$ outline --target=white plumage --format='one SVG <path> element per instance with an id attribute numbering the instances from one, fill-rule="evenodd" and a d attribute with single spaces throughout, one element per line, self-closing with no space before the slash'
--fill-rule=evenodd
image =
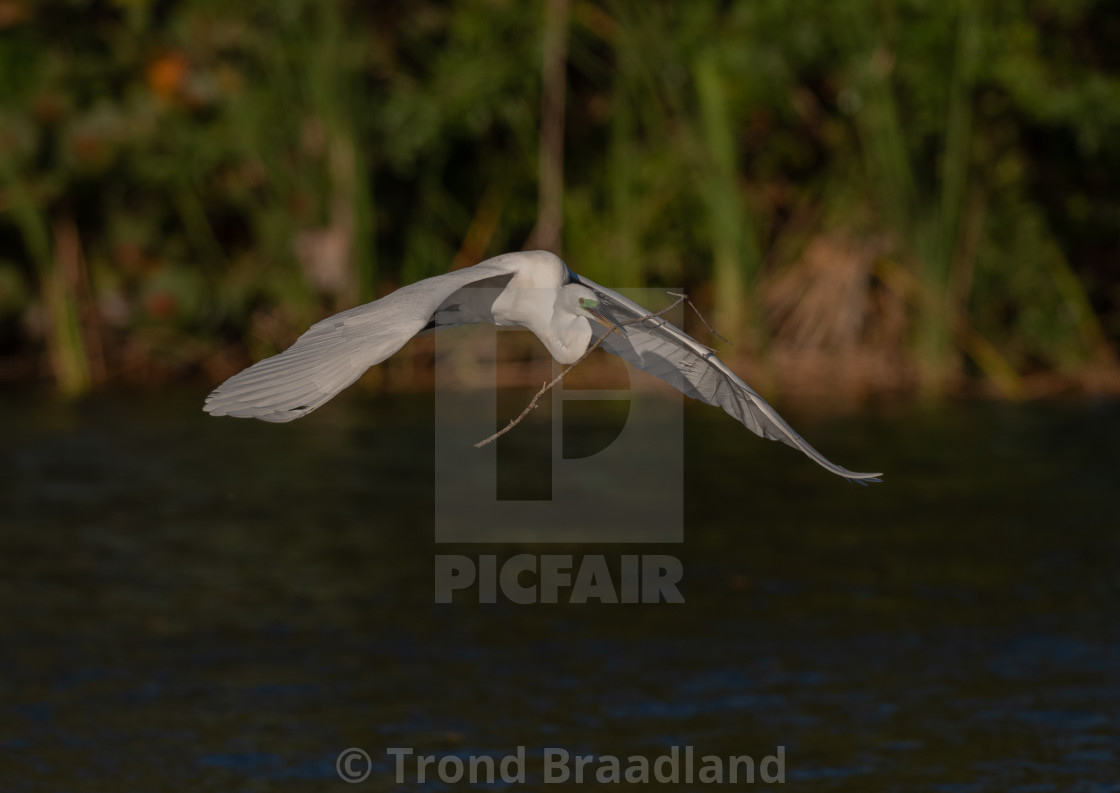
<path id="1" fill-rule="evenodd" d="M 204 409 L 213 415 L 251 417 L 273 422 L 287 422 L 311 412 L 360 377 L 370 367 L 385 360 L 416 335 L 439 328 L 476 323 L 523 326 L 534 333 L 561 364 L 577 361 L 596 338 L 606 335 L 600 346 L 636 367 L 662 379 L 691 397 L 721 408 L 761 437 L 787 443 L 835 474 L 858 482 L 879 481 L 880 473 L 855 473 L 828 461 L 783 420 L 774 409 L 709 350 L 676 327 L 615 292 L 571 272 L 560 258 L 544 250 L 500 255 L 473 266 L 410 284 L 376 301 L 336 314 L 312 326 L 286 351 L 259 362 L 227 380 L 207 397 Z"/>

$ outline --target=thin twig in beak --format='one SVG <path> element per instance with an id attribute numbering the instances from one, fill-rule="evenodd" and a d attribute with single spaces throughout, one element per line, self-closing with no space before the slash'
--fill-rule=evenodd
<path id="1" fill-rule="evenodd" d="M 617 325 L 608 319 L 598 311 L 589 310 L 589 314 L 597 321 L 604 326 L 608 328 L 611 332 L 615 333 L 624 339 L 626 338 L 619 329 Z"/>

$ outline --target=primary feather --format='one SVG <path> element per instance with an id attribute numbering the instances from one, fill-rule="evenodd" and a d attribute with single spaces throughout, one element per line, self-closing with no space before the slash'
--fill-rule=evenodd
<path id="1" fill-rule="evenodd" d="M 456 294 L 475 282 L 511 275 L 511 262 L 499 258 L 405 286 L 376 301 L 336 314 L 313 325 L 286 351 L 259 362 L 224 382 L 207 397 L 204 409 L 213 415 L 257 418 L 269 422 L 287 422 L 308 414 L 359 378 L 370 367 L 385 360 L 434 321 L 440 326 L 484 321 L 483 306 L 471 303 L 469 312 L 452 311 Z"/>
<path id="2" fill-rule="evenodd" d="M 866 482 L 879 481 L 880 473 L 857 473 L 832 463 L 809 444 L 756 392 L 740 378 L 709 349 L 678 328 L 621 295 L 582 276 L 577 276 L 579 282 L 594 291 L 600 300 L 600 311 L 614 321 L 619 332 L 611 332 L 604 328 L 596 328 L 596 336 L 605 336 L 600 346 L 633 366 L 665 381 L 688 396 L 710 405 L 718 406 L 760 437 L 780 441 L 801 451 L 829 471 L 852 481 Z"/>

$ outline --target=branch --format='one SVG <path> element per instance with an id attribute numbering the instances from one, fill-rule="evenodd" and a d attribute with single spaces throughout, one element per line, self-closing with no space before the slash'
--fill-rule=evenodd
<path id="1" fill-rule="evenodd" d="M 733 344 L 713 327 L 687 296 L 682 293 L 675 293 L 669 292 L 668 294 L 684 299 L 693 311 L 712 334 L 727 344 L 733 347 Z"/>
<path id="2" fill-rule="evenodd" d="M 509 422 L 507 426 L 480 442 L 475 444 L 475 448 L 481 448 L 507 433 L 523 420 L 538 405 L 540 398 L 556 385 L 573 369 L 602 344 L 611 333 L 618 332 L 618 328 L 658 318 L 676 308 L 683 302 L 687 301 L 691 304 L 686 294 L 682 293 L 668 293 L 678 298 L 674 303 L 658 312 L 649 314 L 618 324 L 612 324 L 607 332 L 601 336 L 573 363 L 564 368 L 552 381 L 544 383 L 540 389 L 519 416 Z"/>

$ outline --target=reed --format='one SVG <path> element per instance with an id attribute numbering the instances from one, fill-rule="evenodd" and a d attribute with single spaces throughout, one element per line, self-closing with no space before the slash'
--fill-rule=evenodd
<path id="1" fill-rule="evenodd" d="M 916 370 L 920 390 L 933 395 L 979 379 L 1007 397 L 1029 393 L 1032 376 L 1114 369 L 1120 310 L 1111 260 L 1120 201 L 1120 105 L 1120 74 L 1090 53 L 1107 50 L 1109 33 L 1089 4 L 1050 14 L 1043 7 L 963 1 L 919 6 L 888 0 L 766 0 L 730 4 L 595 0 L 556 0 L 550 37 L 543 4 L 485 2 L 384 4 L 274 0 L 106 4 L 16 0 L 0 19 L 0 369 L 50 372 L 63 392 L 83 392 L 106 376 L 175 376 L 201 369 L 210 377 L 286 345 L 307 323 L 395 286 L 478 260 L 562 232 L 564 253 L 574 268 L 605 284 L 686 287 L 751 362 L 765 361 L 771 342 L 825 357 L 841 343 L 874 372 Z M 540 118 L 546 82 L 553 97 L 543 160 Z M 43 366 L 12 367 L 15 356 L 43 360 Z M 1049 47 L 1044 42 L 1073 40 L 1085 47 Z"/>
<path id="2" fill-rule="evenodd" d="M 40 293 L 40 301 L 48 359 L 59 391 L 66 396 L 76 396 L 87 393 L 93 383 L 90 358 L 83 336 L 81 299 L 83 282 L 86 275 L 72 222 L 58 221 L 53 224 L 43 208 L 36 204 L 23 177 L 18 173 L 11 159 L 0 156 L 0 182 L 9 201 L 8 208 L 34 266 Z"/>
<path id="3" fill-rule="evenodd" d="M 712 282 L 715 324 L 734 337 L 739 338 L 746 325 L 745 310 L 747 293 L 752 294 L 758 275 L 759 261 L 752 223 L 739 193 L 740 168 L 734 140 L 735 128 L 729 111 L 725 79 L 714 56 L 705 52 L 698 57 L 693 67 L 701 118 L 701 137 L 704 153 L 699 191 L 707 209 L 708 231 L 712 246 Z"/>
<path id="4" fill-rule="evenodd" d="M 982 51 L 981 26 L 982 4 L 963 0 L 954 5 L 956 20 L 953 63 L 948 71 L 947 98 L 941 125 L 931 131 L 938 154 L 923 174 L 923 161 L 912 154 L 897 97 L 898 85 L 894 75 L 900 53 L 888 34 L 886 22 L 864 4 L 848 3 L 848 41 L 861 62 L 853 101 L 865 103 L 855 114 L 872 197 L 897 241 L 901 257 L 910 261 L 916 284 L 913 329 L 913 357 L 919 368 L 921 388 L 931 396 L 945 389 L 959 371 L 959 352 L 964 352 L 1009 395 L 1020 393 L 1014 370 L 990 343 L 976 344 L 955 330 L 967 324 L 970 279 L 959 277 L 959 272 L 971 269 L 974 246 L 966 245 L 966 233 L 980 233 L 965 222 L 964 212 L 969 203 L 973 146 L 972 111 L 975 84 Z"/>

